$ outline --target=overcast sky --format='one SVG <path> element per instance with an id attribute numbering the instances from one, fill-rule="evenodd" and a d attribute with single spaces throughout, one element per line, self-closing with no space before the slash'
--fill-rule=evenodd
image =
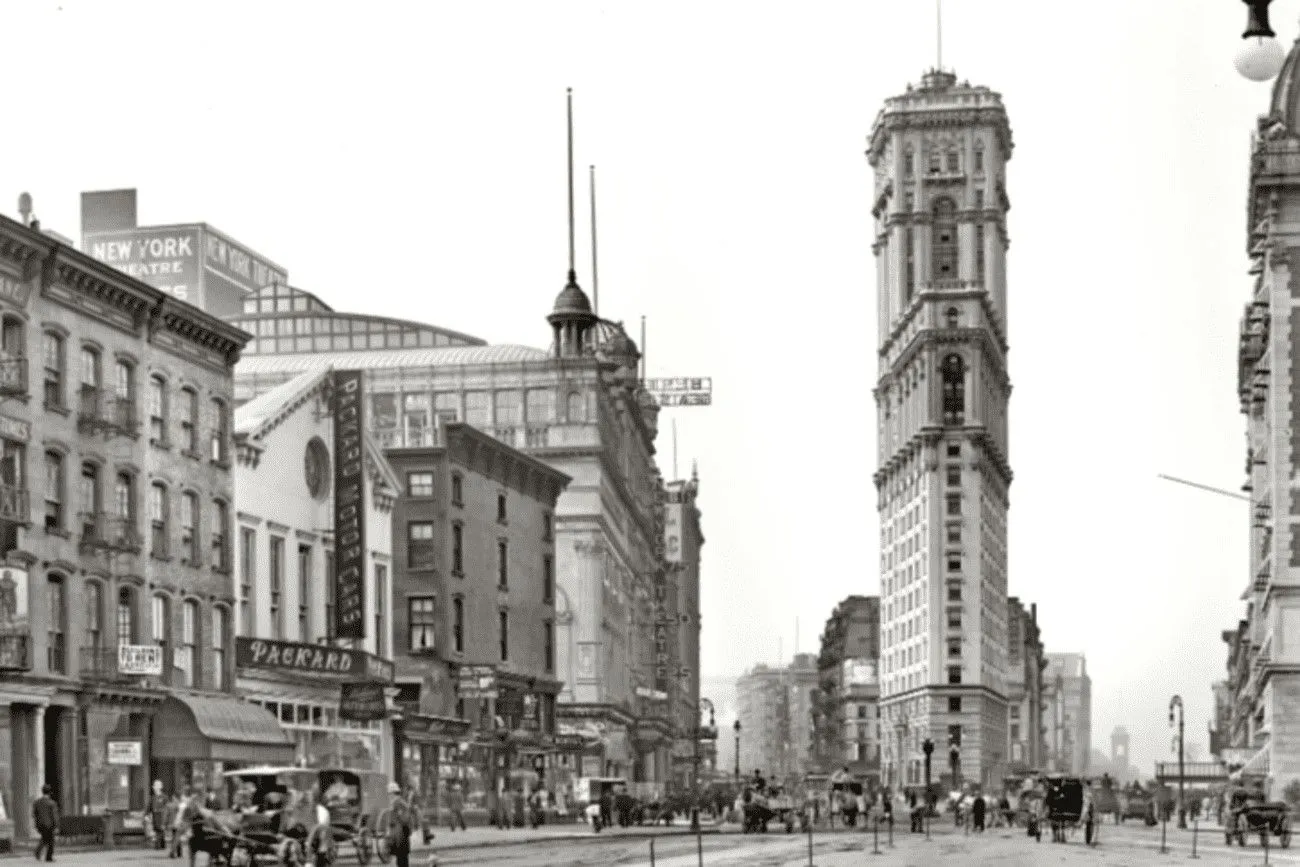
<path id="1" fill-rule="evenodd" d="M 875 283 L 865 138 L 880 105 L 936 62 L 933 2 L 465 2 L 461 3 L 89 2 L 8 2 L 0 12 L 8 71 L 17 86 L 0 144 L 0 210 L 15 216 L 18 192 L 31 191 L 44 226 L 76 238 L 81 190 L 137 186 L 143 223 L 207 221 L 287 268 L 292 282 L 344 310 L 420 319 L 500 342 L 547 345 L 546 314 L 566 275 L 564 87 L 575 88 L 578 168 L 598 164 L 601 314 L 636 327 L 647 316 L 649 375 L 714 377 L 714 406 L 665 411 L 659 465 L 673 472 L 668 419 L 677 419 L 679 472 L 699 459 L 705 534 L 704 670 L 728 675 L 795 649 L 811 650 L 839 598 L 879 590 L 874 472 Z M 1161 472 L 1235 490 L 1244 482 L 1244 426 L 1235 395 L 1236 327 L 1248 290 L 1244 211 L 1250 129 L 1268 102 L 1268 86 L 1245 83 L 1230 65 L 1246 16 L 1241 2 L 1094 0 L 1046 10 L 1034 0 L 951 0 L 944 11 L 944 66 L 1003 93 L 1017 145 L 1008 170 L 1012 468 L 1010 592 L 1037 603 L 1049 650 L 1086 652 L 1093 681 L 1093 744 L 1124 723 L 1143 770 L 1168 753 L 1167 701 L 1176 692 L 1187 700 L 1189 738 L 1202 740 L 1226 654 L 1219 635 L 1244 613 L 1247 505 L 1157 480 Z M 1286 45 L 1297 35 L 1300 0 L 1277 0 L 1273 21 Z M 586 213 L 580 215 L 580 281 L 590 287 Z"/>

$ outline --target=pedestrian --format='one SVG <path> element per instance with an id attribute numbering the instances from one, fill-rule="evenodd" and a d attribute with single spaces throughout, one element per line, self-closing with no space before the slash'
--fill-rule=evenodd
<path id="1" fill-rule="evenodd" d="M 52 863 L 55 838 L 60 819 L 59 807 L 52 797 L 53 788 L 47 784 L 42 786 L 41 796 L 34 801 L 32 808 L 34 825 L 39 837 L 39 842 L 35 851 L 35 858 L 40 862 L 42 850 L 45 852 L 45 861 Z"/>
<path id="2" fill-rule="evenodd" d="M 188 853 L 190 867 L 195 867 L 197 851 L 203 846 L 205 835 L 204 829 L 205 819 L 205 810 L 203 806 L 204 795 L 202 791 L 193 786 L 187 786 L 186 791 L 186 798 L 180 814 L 180 821 L 187 831 Z"/>
<path id="3" fill-rule="evenodd" d="M 411 837 L 413 833 L 413 823 L 409 805 L 401 794 L 401 787 L 395 782 L 391 782 L 388 787 L 390 797 L 388 826 L 387 831 L 389 849 L 395 860 L 395 867 L 410 867 Z"/>
<path id="4" fill-rule="evenodd" d="M 178 857 L 176 823 L 180 807 L 180 799 L 174 791 L 168 800 L 163 820 L 163 826 L 160 833 L 165 840 L 169 859 Z"/>
<path id="5" fill-rule="evenodd" d="M 450 827 L 450 831 L 456 832 L 458 824 L 460 830 L 467 831 L 463 810 L 465 806 L 464 796 L 459 782 L 453 782 L 447 798 Z"/>
<path id="6" fill-rule="evenodd" d="M 985 817 L 987 806 L 983 794 L 980 793 L 975 796 L 972 806 L 973 830 L 977 832 L 982 832 L 985 828 Z"/>
<path id="7" fill-rule="evenodd" d="M 159 780 L 153 780 L 151 792 L 149 814 L 152 833 L 154 848 L 163 850 L 166 846 L 166 813 L 168 800 L 164 792 L 163 783 Z"/>

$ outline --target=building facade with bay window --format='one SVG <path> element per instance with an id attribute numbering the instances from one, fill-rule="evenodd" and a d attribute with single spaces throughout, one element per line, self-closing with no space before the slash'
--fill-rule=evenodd
<path id="1" fill-rule="evenodd" d="M 548 319 L 553 337 L 549 351 L 514 345 L 490 346 L 452 331 L 353 316 L 351 336 L 337 333 L 339 316 L 310 294 L 285 286 L 269 286 L 245 299 L 245 315 L 229 320 L 255 334 L 280 335 L 252 345 L 236 372 L 237 397 L 251 399 L 305 372 L 332 366 L 364 369 L 369 428 L 384 447 L 434 446 L 447 422 L 464 422 L 572 478 L 555 509 L 556 629 L 557 679 L 563 682 L 557 705 L 557 733 L 567 747 L 561 759 L 582 776 L 625 776 L 642 795 L 665 789 L 670 776 L 674 726 L 672 707 L 655 690 L 654 586 L 664 572 L 663 483 L 654 459 L 659 407 L 641 384 L 637 370 L 640 352 L 619 324 L 597 318 L 582 290 L 572 283 L 561 292 Z"/>
<path id="2" fill-rule="evenodd" d="M 319 370 L 300 375 L 235 410 L 235 486 L 236 528 L 234 572 L 229 590 L 235 601 L 237 684 L 240 693 L 275 717 L 293 745 L 289 760 L 308 767 L 341 766 L 392 773 L 394 765 L 392 725 L 387 712 L 393 681 L 392 649 L 393 599 L 392 517 L 400 482 L 372 437 L 363 434 L 364 494 L 364 639 L 340 638 L 335 634 L 336 582 L 334 499 L 337 492 L 331 370 Z M 343 696 L 366 685 L 384 690 L 383 707 L 359 712 Z"/>
<path id="3" fill-rule="evenodd" d="M 232 754 L 284 745 L 265 713 L 230 694 L 233 686 L 233 596 L 230 585 L 233 490 L 231 470 L 231 371 L 248 334 L 82 254 L 30 225 L 0 217 L 0 645 L 0 789 L 5 819 L 0 833 L 30 838 L 30 802 L 49 783 L 65 815 L 101 815 L 143 808 L 150 780 L 161 779 L 170 790 L 192 781 L 209 784 Z"/>
<path id="4" fill-rule="evenodd" d="M 388 449 L 387 454 L 404 487 L 396 508 L 394 553 L 396 557 L 398 703 L 404 717 L 399 728 L 404 783 L 419 789 L 427 804 L 444 803 L 448 783 L 458 780 L 471 805 L 483 802 L 487 792 L 545 783 L 551 791 L 563 784 L 555 760 L 555 702 L 562 685 L 556 674 L 555 507 L 569 477 L 472 426 L 452 421 L 440 426 L 437 446 Z"/>

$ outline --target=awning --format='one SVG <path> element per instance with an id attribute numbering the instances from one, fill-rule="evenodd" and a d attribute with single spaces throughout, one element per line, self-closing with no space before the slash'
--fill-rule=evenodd
<path id="1" fill-rule="evenodd" d="M 164 701 L 152 717 L 151 753 L 154 759 L 280 764 L 293 764 L 296 749 L 275 717 L 262 707 L 231 697 L 220 696 L 174 695 Z"/>
<path id="2" fill-rule="evenodd" d="M 1230 775 L 1229 779 L 1236 782 L 1244 777 L 1255 777 L 1268 776 L 1270 772 L 1270 744 L 1266 744 L 1249 759 L 1241 768 Z"/>

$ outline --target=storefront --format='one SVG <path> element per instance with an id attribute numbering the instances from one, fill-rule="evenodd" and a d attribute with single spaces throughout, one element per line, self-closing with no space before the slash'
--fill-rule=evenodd
<path id="1" fill-rule="evenodd" d="M 240 636 L 236 640 L 237 685 L 239 693 L 267 710 L 278 722 L 293 747 L 292 763 L 312 768 L 341 767 L 393 774 L 395 761 L 393 731 L 386 694 L 393 682 L 393 663 L 365 651 Z M 369 687 L 367 701 L 343 701 L 345 691 L 355 691 L 363 687 Z"/>
<path id="2" fill-rule="evenodd" d="M 561 704 L 556 707 L 557 722 L 556 733 L 565 747 L 556 763 L 573 777 L 623 777 L 631 781 L 633 755 L 629 730 L 633 718 L 623 710 L 610 706 L 594 705 Z"/>
<path id="3" fill-rule="evenodd" d="M 407 791 L 415 791 L 423 807 L 435 816 L 446 807 L 446 798 L 452 784 L 460 784 L 462 792 L 469 793 L 483 788 L 477 769 L 472 760 L 473 751 L 467 739 L 470 727 L 468 720 L 420 714 L 403 710 L 401 718 L 394 721 L 395 756 L 396 760 L 395 776 Z"/>
<path id="4" fill-rule="evenodd" d="M 151 755 L 154 779 L 162 780 L 166 791 L 178 791 L 189 784 L 223 795 L 226 789 L 222 775 L 224 771 L 248 765 L 282 765 L 294 763 L 294 746 L 275 718 L 266 709 L 233 696 L 188 694 L 177 694 L 166 699 L 154 713 L 152 721 Z M 127 754 L 129 742 L 111 742 L 109 760 Z"/>

